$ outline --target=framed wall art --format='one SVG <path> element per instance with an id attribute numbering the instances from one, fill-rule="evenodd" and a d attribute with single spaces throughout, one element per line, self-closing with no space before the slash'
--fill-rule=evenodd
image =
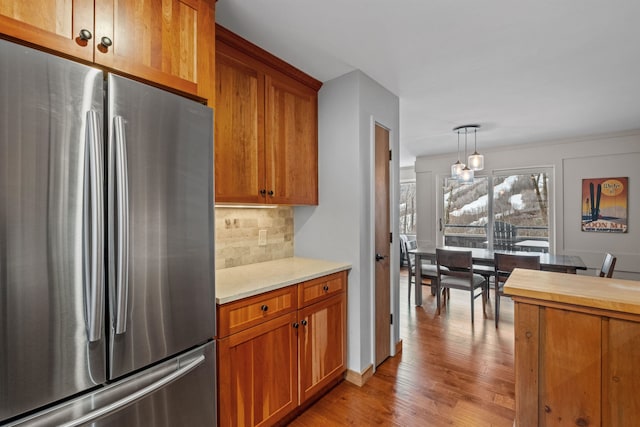
<path id="1" fill-rule="evenodd" d="M 591 178 L 582 180 L 582 212 L 581 227 L 582 231 L 592 232 L 627 233 L 628 215 L 628 177 L 617 177 L 615 178 Z"/>

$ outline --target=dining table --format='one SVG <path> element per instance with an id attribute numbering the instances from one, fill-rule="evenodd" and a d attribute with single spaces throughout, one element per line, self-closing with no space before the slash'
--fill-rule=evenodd
<path id="1" fill-rule="evenodd" d="M 586 270 L 587 268 L 582 259 L 578 256 L 570 255 L 553 254 L 548 253 L 534 253 L 540 256 L 540 270 L 576 274 L 577 270 Z M 510 254 L 532 256 L 533 252 L 517 251 L 491 250 L 484 248 L 465 248 L 461 247 L 441 246 L 442 249 L 466 251 L 471 251 L 474 265 L 494 266 L 494 254 L 498 252 Z M 427 260 L 436 265 L 436 248 L 432 247 L 427 248 L 423 247 L 418 247 L 407 252 L 415 254 L 415 265 L 420 266 L 423 260 Z M 415 306 L 422 306 L 422 286 L 415 286 Z M 416 284 L 422 283 L 422 275 L 421 268 L 416 268 Z"/>

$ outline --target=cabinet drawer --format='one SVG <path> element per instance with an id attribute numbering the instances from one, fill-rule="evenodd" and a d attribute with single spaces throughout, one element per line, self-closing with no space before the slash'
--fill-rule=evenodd
<path id="1" fill-rule="evenodd" d="M 345 271 L 340 272 L 303 282 L 298 285 L 298 308 L 302 308 L 311 304 L 329 297 L 337 293 L 345 291 L 347 272 Z"/>
<path id="2" fill-rule="evenodd" d="M 296 286 L 290 286 L 288 287 L 218 306 L 217 310 L 218 318 L 218 337 L 221 338 L 230 335 L 266 321 L 278 316 L 296 310 Z"/>

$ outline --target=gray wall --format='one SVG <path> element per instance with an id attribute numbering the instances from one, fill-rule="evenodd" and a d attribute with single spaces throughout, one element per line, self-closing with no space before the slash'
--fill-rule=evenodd
<path id="1" fill-rule="evenodd" d="M 555 224 L 555 234 L 550 237 L 550 242 L 556 253 L 580 256 L 590 270 L 583 274 L 594 274 L 601 264 L 604 252 L 610 252 L 618 257 L 614 277 L 640 280 L 640 197 L 638 197 L 640 184 L 640 131 L 608 135 L 599 135 L 581 139 L 504 147 L 497 150 L 483 150 L 479 134 L 479 151 L 485 155 L 485 171 L 544 166 L 553 167 L 554 177 L 550 190 L 552 220 Z M 602 177 L 629 177 L 628 232 L 623 234 L 584 232 L 580 228 L 581 207 L 581 183 L 583 178 L 597 178 Z M 440 204 L 441 194 L 439 183 L 442 177 L 450 173 L 450 165 L 456 161 L 456 152 L 448 155 L 418 158 L 415 163 L 417 190 L 418 217 L 417 238 L 420 245 L 431 246 L 438 244 L 441 238 L 437 229 L 437 221 L 442 208 Z M 452 148 L 455 142 L 452 134 Z"/>
<path id="2" fill-rule="evenodd" d="M 399 175 L 400 182 L 409 181 L 415 181 L 416 177 L 414 167 L 412 166 L 404 166 L 400 168 Z"/>
<path id="3" fill-rule="evenodd" d="M 318 117 L 319 123 L 319 207 L 294 207 L 294 255 L 302 257 L 310 257 L 349 262 L 353 265 L 349 275 L 348 302 L 348 369 L 361 373 L 373 364 L 374 358 L 374 236 L 373 207 L 374 139 L 373 128 L 375 121 L 389 129 L 392 148 L 398 154 L 399 102 L 397 97 L 361 72 L 355 71 L 324 83 L 319 93 Z M 398 231 L 398 196 L 399 188 L 397 154 L 390 170 L 392 218 L 392 230 L 397 237 Z M 399 263 L 398 254 L 392 251 L 391 269 L 392 303 L 391 312 L 398 314 Z M 392 331 L 392 355 L 395 343 L 399 340 L 399 330 L 397 322 Z"/>

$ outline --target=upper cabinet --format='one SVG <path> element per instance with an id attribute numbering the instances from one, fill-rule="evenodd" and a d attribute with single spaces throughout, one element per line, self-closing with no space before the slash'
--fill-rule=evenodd
<path id="1" fill-rule="evenodd" d="M 216 26 L 216 110 L 215 133 L 215 203 L 243 203 L 301 205 L 314 205 L 318 203 L 317 142 L 317 93 L 322 83 L 318 81 L 220 26 Z"/>
<path id="2" fill-rule="evenodd" d="M 132 0 L 35 0 L 22 2 L 0 1 L 0 33 L 81 60 L 98 64 L 107 68 L 200 98 L 213 105 L 215 93 L 215 81 L 213 77 L 215 62 L 215 0 L 178 0 L 143 2 Z"/>
<path id="3" fill-rule="evenodd" d="M 68 55 L 87 61 L 93 61 L 94 0 L 34 0 L 32 1 L 0 1 L 0 32 L 6 35 Z"/>

